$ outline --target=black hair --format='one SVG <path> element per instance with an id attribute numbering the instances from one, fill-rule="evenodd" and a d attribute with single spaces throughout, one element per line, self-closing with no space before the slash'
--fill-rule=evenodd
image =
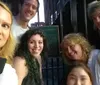
<path id="1" fill-rule="evenodd" d="M 38 10 L 40 5 L 39 0 L 36 0 L 38 5 L 37 10 Z M 21 6 L 23 5 L 25 0 L 20 0 Z"/>
<path id="2" fill-rule="evenodd" d="M 39 34 L 42 38 L 43 36 L 43 41 L 44 47 L 42 53 L 43 54 L 45 55 L 45 52 L 47 48 L 46 45 L 47 47 L 46 43 L 46 39 L 42 30 L 38 29 L 31 29 L 27 31 L 26 30 L 25 35 L 24 33 L 20 39 L 20 43 L 16 46 L 15 53 L 14 57 L 18 56 L 25 59 L 26 63 L 26 65 L 28 68 L 28 72 L 30 75 L 28 76 L 34 77 L 35 80 L 37 84 L 35 85 L 39 85 L 40 81 L 39 83 L 40 75 L 40 74 L 39 70 L 40 72 L 39 68 L 40 68 L 38 61 L 37 63 L 37 59 L 35 59 L 35 57 L 31 55 L 31 54 L 28 48 L 28 42 L 32 35 L 34 35 Z"/>

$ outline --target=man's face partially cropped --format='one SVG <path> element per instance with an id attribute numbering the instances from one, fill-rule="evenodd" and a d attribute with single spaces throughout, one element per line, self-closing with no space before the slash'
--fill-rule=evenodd
<path id="1" fill-rule="evenodd" d="M 98 9 L 93 13 L 92 18 L 94 23 L 96 27 L 96 28 L 100 30 L 100 9 Z"/>
<path id="2" fill-rule="evenodd" d="M 22 17 L 24 21 L 28 21 L 34 17 L 37 11 L 38 5 L 38 4 L 37 0 L 24 0 L 24 3 L 22 7 L 21 13 L 21 17 Z"/>

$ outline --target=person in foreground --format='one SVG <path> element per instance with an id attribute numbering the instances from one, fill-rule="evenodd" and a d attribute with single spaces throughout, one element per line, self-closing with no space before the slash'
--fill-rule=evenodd
<path id="1" fill-rule="evenodd" d="M 12 68 L 12 59 L 14 58 L 12 58 L 14 51 L 13 53 L 15 46 L 15 45 L 12 34 L 11 33 L 12 18 L 12 14 L 10 10 L 4 3 L 0 1 L 0 85 L 18 85 L 18 78 L 16 72 L 14 68 Z"/>
<path id="2" fill-rule="evenodd" d="M 43 54 L 45 54 L 47 46 L 46 48 L 46 39 L 43 33 L 40 29 L 31 29 L 33 30 L 29 30 L 24 33 L 26 34 L 23 34 L 20 40 L 20 42 L 16 48 L 14 58 L 14 68 L 16 69 L 18 77 L 19 83 L 18 85 L 41 85 L 43 84 L 42 79 L 42 64 Z"/>
<path id="3" fill-rule="evenodd" d="M 66 85 L 93 85 L 93 81 L 91 72 L 89 68 L 88 69 L 87 65 L 80 62 L 75 62 L 73 66 L 72 65 L 70 69 L 68 69 L 68 72 L 70 73 L 67 74 L 66 79 Z"/>

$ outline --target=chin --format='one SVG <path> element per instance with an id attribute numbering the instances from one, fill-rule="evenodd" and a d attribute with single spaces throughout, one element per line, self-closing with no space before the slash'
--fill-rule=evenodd
<path id="1" fill-rule="evenodd" d="M 34 54 L 32 55 L 34 56 L 40 56 L 40 54 L 36 53 Z"/>
<path id="2" fill-rule="evenodd" d="M 25 22 L 29 22 L 31 19 L 26 17 L 24 20 Z"/>

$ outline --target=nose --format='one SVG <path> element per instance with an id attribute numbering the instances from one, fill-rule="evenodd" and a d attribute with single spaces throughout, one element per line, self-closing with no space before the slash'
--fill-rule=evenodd
<path id="1" fill-rule="evenodd" d="M 36 42 L 35 45 L 36 49 L 39 45 L 38 42 Z"/>
<path id="2" fill-rule="evenodd" d="M 68 48 L 68 53 L 71 54 L 72 52 L 72 50 L 69 46 Z"/>
<path id="3" fill-rule="evenodd" d="M 81 81 L 80 80 L 76 80 L 76 81 L 75 85 L 81 85 Z"/>
<path id="4" fill-rule="evenodd" d="M 96 21 L 99 22 L 100 22 L 100 17 L 96 17 Z"/>

